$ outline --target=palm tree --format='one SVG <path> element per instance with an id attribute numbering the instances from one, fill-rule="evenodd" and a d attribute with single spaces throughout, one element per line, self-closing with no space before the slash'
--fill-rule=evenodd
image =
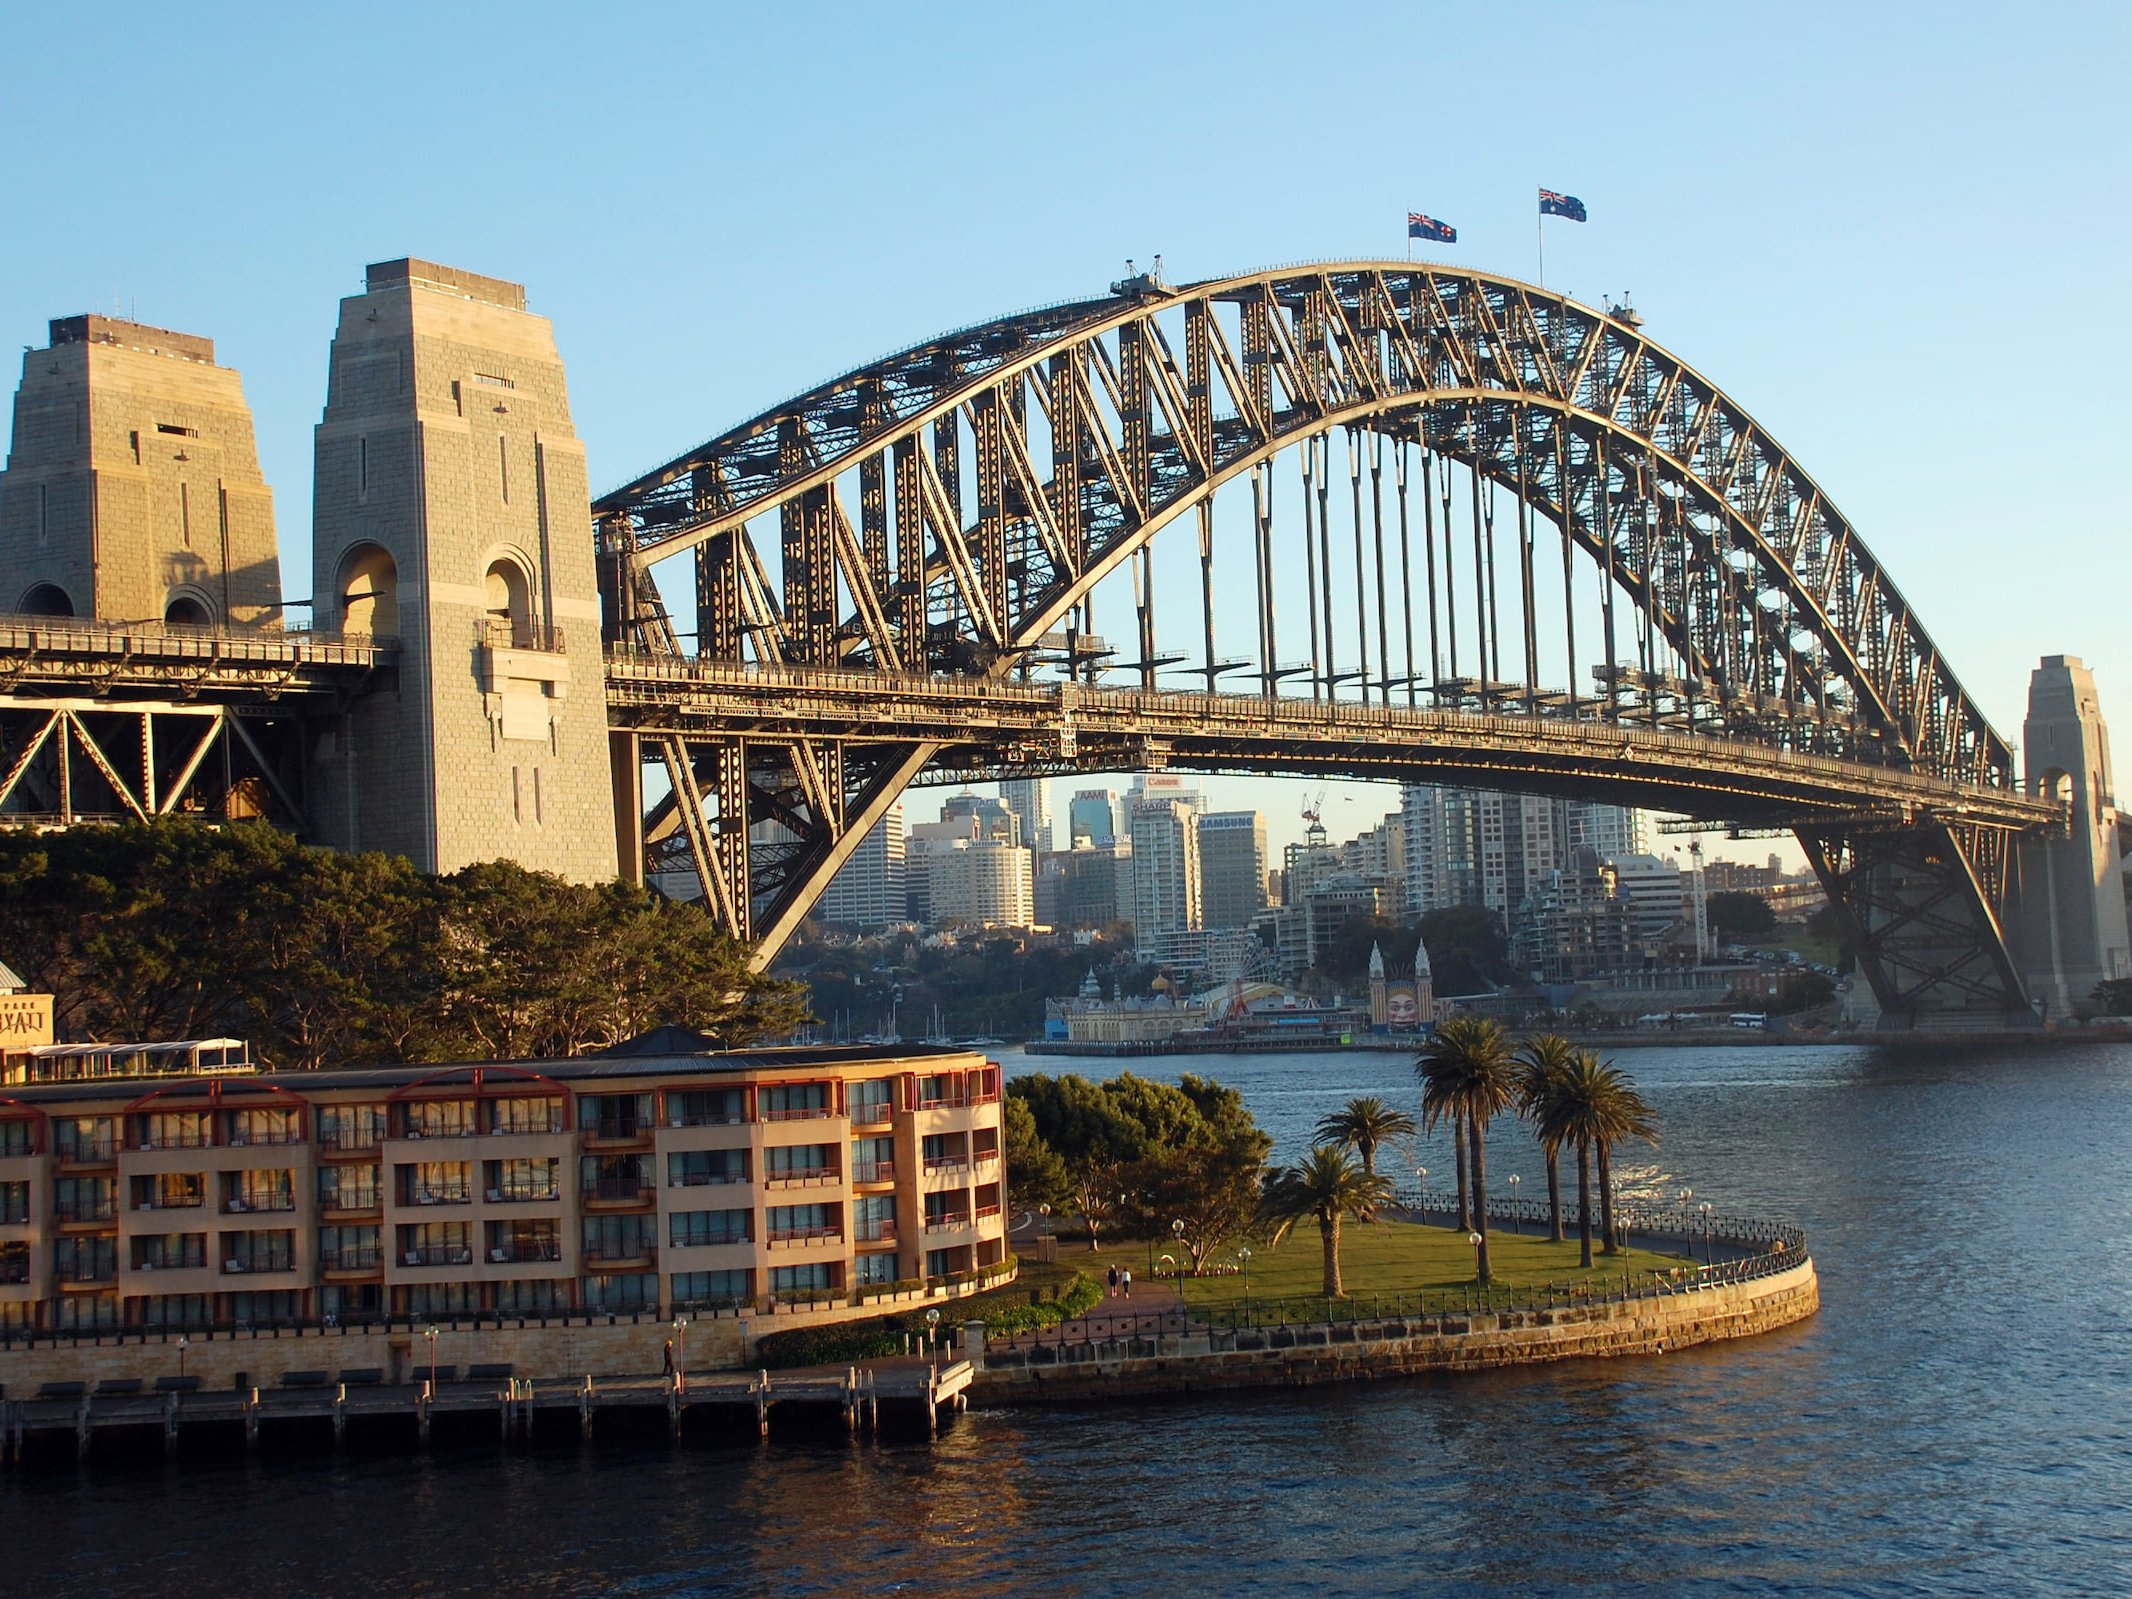
<path id="1" fill-rule="evenodd" d="M 1339 1251 L 1340 1226 L 1343 1216 L 1364 1214 L 1389 1198 L 1392 1186 L 1387 1179 L 1366 1171 L 1337 1146 L 1319 1145 L 1298 1165 L 1278 1169 L 1269 1180 L 1261 1206 L 1264 1218 L 1275 1225 L 1275 1243 L 1302 1217 L 1314 1217 L 1320 1228 L 1323 1253 L 1323 1292 L 1328 1299 L 1344 1298 Z"/>
<path id="2" fill-rule="evenodd" d="M 1518 1054 L 1515 1065 L 1519 1114 L 1532 1124 L 1544 1154 L 1548 1195 L 1551 1242 L 1564 1242 L 1559 1166 L 1561 1141 L 1545 1131 L 1545 1110 L 1555 1090 L 1555 1083 L 1576 1052 L 1570 1042 L 1559 1034 L 1542 1034 L 1528 1039 Z"/>
<path id="3" fill-rule="evenodd" d="M 1322 1117 L 1315 1130 L 1314 1138 L 1337 1147 L 1352 1147 L 1360 1157 L 1364 1174 L 1376 1177 L 1374 1161 L 1378 1148 L 1393 1138 L 1410 1137 L 1417 1131 L 1413 1118 L 1405 1112 L 1389 1106 L 1376 1096 L 1350 1099 L 1340 1110 Z M 1374 1221 L 1374 1213 L 1365 1212 L 1362 1220 Z"/>
<path id="4" fill-rule="evenodd" d="M 1614 1221 L 1611 1175 L 1611 1147 L 1632 1136 L 1657 1144 L 1656 1117 L 1626 1075 L 1588 1050 L 1577 1050 L 1557 1081 L 1555 1092 L 1543 1114 L 1543 1135 L 1578 1149 L 1580 1261 L 1585 1268 L 1592 1265 L 1591 1167 L 1596 1150 L 1601 1192 L 1601 1237 L 1606 1253 L 1620 1248 Z"/>
<path id="5" fill-rule="evenodd" d="M 1416 1064 L 1424 1083 L 1423 1106 L 1425 1124 L 1431 1128 L 1446 1117 L 1462 1118 L 1465 1127 L 1473 1196 L 1472 1230 L 1477 1236 L 1477 1280 L 1485 1286 L 1491 1279 L 1487 1233 L 1485 1134 L 1488 1121 L 1514 1101 L 1515 1089 L 1511 1055 L 1500 1025 L 1489 1019 L 1458 1017 L 1442 1024 Z"/>

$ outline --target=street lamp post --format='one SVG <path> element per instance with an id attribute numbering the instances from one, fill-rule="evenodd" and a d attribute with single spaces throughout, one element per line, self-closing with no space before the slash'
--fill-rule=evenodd
<path id="1" fill-rule="evenodd" d="M 929 1357 L 936 1375 L 938 1370 L 937 1330 L 941 1315 L 937 1308 L 930 1308 L 925 1312 L 926 1330 Z"/>
<path id="2" fill-rule="evenodd" d="M 1416 1166 L 1417 1186 L 1417 1205 L 1419 1214 L 1426 1215 L 1426 1179 L 1429 1172 L 1425 1166 Z"/>
<path id="3" fill-rule="evenodd" d="M 1712 1205 L 1706 1201 L 1700 1203 L 1699 1208 L 1702 1225 L 1705 1266 L 1714 1264 L 1714 1251 L 1711 1240 L 1710 1220 Z"/>
<path id="4" fill-rule="evenodd" d="M 1244 1278 L 1245 1320 L 1249 1323 L 1251 1314 L 1250 1301 L 1249 1264 L 1253 1251 L 1247 1246 L 1242 1246 L 1238 1252 Z"/>
<path id="5" fill-rule="evenodd" d="M 1515 1232 L 1519 1231 L 1519 1217 L 1517 1208 L 1518 1188 L 1522 1178 L 1517 1174 L 1509 1174 L 1511 1205 L 1510 1216 L 1511 1230 Z"/>
<path id="6" fill-rule="evenodd" d="M 685 1318 L 676 1316 L 672 1325 L 676 1336 L 676 1359 L 674 1376 L 676 1392 L 685 1392 L 686 1384 L 686 1335 L 689 1324 Z"/>
<path id="7" fill-rule="evenodd" d="M 1473 1248 L 1475 1256 L 1476 1283 L 1478 1283 L 1480 1272 L 1480 1253 L 1484 1240 L 1482 1233 L 1473 1230 L 1469 1235 L 1469 1242 Z"/>
<path id="8" fill-rule="evenodd" d="M 1688 1243 L 1692 1259 L 1694 1246 L 1690 1219 L 1689 1203 L 1693 1196 L 1693 1189 L 1684 1187 L 1677 1192 L 1681 1215 L 1681 1230 L 1684 1242 Z"/>
<path id="9" fill-rule="evenodd" d="M 181 1335 L 176 1341 L 176 1349 L 178 1357 L 178 1376 L 182 1387 L 186 1372 L 186 1362 L 189 1349 L 189 1339 Z"/>
<path id="10" fill-rule="evenodd" d="M 428 1344 L 430 1375 L 429 1383 L 430 1393 L 434 1399 L 437 1385 L 439 1328 L 432 1324 L 425 1327 L 423 1335 Z"/>

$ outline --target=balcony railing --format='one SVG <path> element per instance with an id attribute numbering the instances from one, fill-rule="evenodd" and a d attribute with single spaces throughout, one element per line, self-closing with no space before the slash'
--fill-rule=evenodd
<path id="1" fill-rule="evenodd" d="M 614 1143 L 643 1141 L 653 1137 L 654 1128 L 651 1122 L 630 1118 L 602 1118 L 580 1128 L 581 1136 L 588 1141 Z"/>
<path id="2" fill-rule="evenodd" d="M 383 1138 L 382 1131 L 371 1128 L 342 1128 L 329 1132 L 322 1132 L 319 1139 L 319 1147 L 324 1150 L 342 1153 L 373 1153 L 377 1151 Z"/>
<path id="3" fill-rule="evenodd" d="M 226 1259 L 222 1265 L 223 1272 L 230 1275 L 285 1273 L 295 1270 L 293 1254 L 274 1253 L 262 1254 L 255 1253 L 247 1256 L 237 1256 Z"/>
<path id="4" fill-rule="evenodd" d="M 766 1186 L 773 1188 L 834 1184 L 838 1179 L 837 1167 L 828 1165 L 811 1167 L 772 1169 L 766 1173 Z"/>
<path id="5" fill-rule="evenodd" d="M 494 648 L 560 653 L 564 650 L 564 632 L 560 624 L 541 624 L 496 617 L 483 617 L 474 623 L 475 642 Z"/>
<path id="6" fill-rule="evenodd" d="M 896 1223 L 890 1220 L 886 1221 L 860 1222 L 855 1229 L 855 1241 L 862 1243 L 886 1243 L 896 1241 L 898 1234 Z"/>
<path id="7" fill-rule="evenodd" d="M 506 1120 L 499 1118 L 489 1126 L 488 1131 L 492 1136 L 541 1136 L 562 1134 L 566 1129 L 561 1110 L 558 1108 L 546 1116 L 523 1117 Z"/>
<path id="8" fill-rule="evenodd" d="M 927 1158 L 924 1162 L 924 1171 L 927 1176 L 967 1172 L 969 1165 L 968 1159 L 962 1155 Z"/>
<path id="9" fill-rule="evenodd" d="M 926 1219 L 926 1228 L 928 1232 L 939 1232 L 967 1228 L 970 1224 L 970 1215 L 965 1212 L 946 1212 L 935 1214 L 929 1214 Z"/>
<path id="10" fill-rule="evenodd" d="M 999 1151 L 995 1149 L 980 1149 L 973 1152 L 972 1159 L 973 1164 L 981 1165 L 997 1163 L 999 1157 Z"/>
<path id="11" fill-rule="evenodd" d="M 29 1211 L 26 1204 L 10 1204 L 0 1207 L 0 1226 L 11 1226 L 28 1225 Z"/>
<path id="12" fill-rule="evenodd" d="M 644 1204 L 653 1201 L 654 1189 L 637 1179 L 601 1178 L 586 1189 L 583 1196 L 586 1202 L 600 1204 Z"/>
<path id="13" fill-rule="evenodd" d="M 769 1242 L 790 1244 L 839 1239 L 843 1236 L 840 1227 L 833 1224 L 813 1227 L 769 1228 L 767 1235 Z"/>
<path id="14" fill-rule="evenodd" d="M 855 1183 L 873 1183 L 894 1181 L 896 1169 L 894 1160 L 853 1162 L 852 1178 Z"/>
<path id="15" fill-rule="evenodd" d="M 27 1284 L 31 1278 L 27 1260 L 0 1263 L 0 1285 L 11 1286 Z"/>
<path id="16" fill-rule="evenodd" d="M 210 1147 L 212 1140 L 208 1131 L 204 1128 L 169 1131 L 143 1132 L 131 1146 L 140 1151 L 195 1149 Z"/>
<path id="17" fill-rule="evenodd" d="M 657 1246 L 648 1240 L 635 1246 L 621 1244 L 585 1249 L 583 1259 L 587 1267 L 638 1266 L 648 1264 L 657 1259 Z"/>
<path id="18" fill-rule="evenodd" d="M 669 1185 L 677 1187 L 690 1187 L 746 1184 L 750 1179 L 745 1171 L 697 1171 L 683 1173 Z"/>
<path id="19" fill-rule="evenodd" d="M 743 1125 L 747 1119 L 743 1108 L 730 1111 L 669 1111 L 667 1125 L 672 1129 Z"/>
<path id="20" fill-rule="evenodd" d="M 203 1208 L 205 1203 L 204 1196 L 199 1194 L 149 1194 L 136 1200 L 135 1210 L 148 1211 Z"/>
<path id="21" fill-rule="evenodd" d="M 759 1119 L 769 1123 L 822 1119 L 826 1119 L 833 1113 L 825 1106 L 763 1110 Z"/>
<path id="22" fill-rule="evenodd" d="M 855 1125 L 881 1125 L 893 1121 L 893 1104 L 887 1101 L 851 1105 L 849 1115 L 850 1121 Z"/>
<path id="23" fill-rule="evenodd" d="M 382 1246 L 357 1246 L 344 1248 L 322 1250 L 320 1258 L 321 1269 L 328 1272 L 374 1271 L 382 1266 L 383 1255 Z"/>
<path id="24" fill-rule="evenodd" d="M 62 1285 L 84 1285 L 110 1283 L 115 1277 L 115 1262 L 78 1261 L 58 1265 L 55 1270 L 56 1281 Z"/>
<path id="25" fill-rule="evenodd" d="M 917 1107 L 921 1110 L 932 1110 L 954 1108 L 967 1108 L 972 1102 L 971 1096 L 960 1094 L 944 1096 L 920 1098 Z"/>
<path id="26" fill-rule="evenodd" d="M 292 1127 L 259 1130 L 233 1129 L 228 1133 L 227 1144 L 232 1147 L 258 1146 L 283 1146 L 304 1143 L 300 1130 Z"/>
<path id="27" fill-rule="evenodd" d="M 996 1203 L 981 1203 L 975 1207 L 975 1215 L 980 1219 L 998 1216 L 1001 1212 L 1001 1206 Z"/>
<path id="28" fill-rule="evenodd" d="M 234 1214 L 291 1212 L 296 1208 L 293 1194 L 255 1193 L 232 1196 L 226 1199 L 221 1207 L 224 1213 Z"/>
<path id="29" fill-rule="evenodd" d="M 561 1258 L 560 1240 L 536 1241 L 517 1240 L 489 1247 L 488 1256 L 490 1263 L 545 1262 L 559 1262 Z"/>
<path id="30" fill-rule="evenodd" d="M 97 1139 L 80 1139 L 70 1142 L 60 1142 L 56 1150 L 56 1159 L 63 1164 L 109 1164 L 116 1160 L 116 1140 L 114 1136 Z"/>
<path id="31" fill-rule="evenodd" d="M 57 1201 L 54 1206 L 54 1219 L 63 1224 L 101 1223 L 112 1220 L 115 1213 L 115 1203 L 110 1199 L 91 1201 L 75 1199 Z"/>
<path id="32" fill-rule="evenodd" d="M 382 1190 L 375 1187 L 365 1188 L 328 1190 L 321 1194 L 319 1202 L 322 1210 L 337 1212 L 366 1212 L 382 1208 Z"/>
<path id="33" fill-rule="evenodd" d="M 204 1245 L 200 1249 L 175 1253 L 145 1254 L 133 1262 L 133 1269 L 140 1272 L 195 1269 L 204 1268 L 207 1262 Z"/>
<path id="34" fill-rule="evenodd" d="M 428 1125 L 408 1124 L 401 1135 L 407 1140 L 425 1140 L 470 1138 L 476 1135 L 476 1128 L 471 1123 L 463 1125 Z"/>
<path id="35" fill-rule="evenodd" d="M 403 1248 L 400 1252 L 402 1265 L 410 1267 L 466 1266 L 473 1263 L 473 1251 L 470 1245 L 434 1244 Z"/>
<path id="36" fill-rule="evenodd" d="M 407 1189 L 402 1204 L 414 1205 L 463 1204 L 471 1203 L 472 1197 L 471 1185 L 463 1183 L 416 1184 Z"/>
<path id="37" fill-rule="evenodd" d="M 495 1203 L 513 1203 L 557 1200 L 560 1196 L 559 1184 L 551 1182 L 507 1182 L 487 1190 L 488 1201 Z"/>
<path id="38" fill-rule="evenodd" d="M 716 1247 L 747 1244 L 751 1242 L 751 1236 L 746 1227 L 728 1232 L 685 1233 L 672 1239 L 673 1246 L 679 1248 L 693 1248 Z"/>

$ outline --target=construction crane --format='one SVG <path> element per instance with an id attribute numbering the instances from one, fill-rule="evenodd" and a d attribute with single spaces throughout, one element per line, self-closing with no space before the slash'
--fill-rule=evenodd
<path id="1" fill-rule="evenodd" d="M 1327 841 L 1327 832 L 1322 819 L 1323 806 L 1327 796 L 1327 790 L 1320 789 L 1314 798 L 1307 795 L 1301 809 L 1301 814 L 1306 823 L 1306 843 L 1314 847 L 1324 847 Z"/>

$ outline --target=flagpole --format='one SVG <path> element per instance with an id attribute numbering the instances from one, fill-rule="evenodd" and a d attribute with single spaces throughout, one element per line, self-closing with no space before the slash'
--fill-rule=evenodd
<path id="1" fill-rule="evenodd" d="M 1538 240 L 1538 286 L 1544 289 L 1544 232 L 1545 210 L 1541 209 L 1537 212 L 1536 229 Z"/>

